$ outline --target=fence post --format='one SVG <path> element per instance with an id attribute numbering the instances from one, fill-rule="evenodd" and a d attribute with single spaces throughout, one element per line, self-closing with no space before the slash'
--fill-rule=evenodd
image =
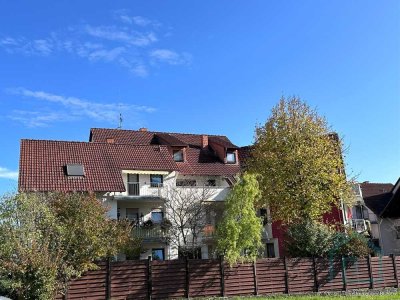
<path id="1" fill-rule="evenodd" d="M 186 283 L 185 281 L 186 287 L 186 298 L 188 298 L 189 300 L 190 294 L 190 286 L 189 269 L 189 260 L 187 256 L 185 258 L 185 265 L 186 279 Z"/>
<path id="2" fill-rule="evenodd" d="M 315 292 L 318 292 L 319 291 L 318 276 L 317 271 L 316 260 L 315 256 L 312 257 L 313 265 L 314 281 L 314 288 Z"/>
<path id="3" fill-rule="evenodd" d="M 221 284 L 221 296 L 224 297 L 225 297 L 225 290 L 224 273 L 224 256 L 222 255 L 221 254 L 219 263 L 220 267 Z"/>
<path id="4" fill-rule="evenodd" d="M 257 260 L 254 260 L 253 263 L 253 269 L 254 285 L 254 291 L 255 295 L 258 295 L 258 287 L 257 274 L 256 263 L 257 265 Z"/>
<path id="5" fill-rule="evenodd" d="M 287 265 L 287 259 L 285 255 L 283 258 L 285 274 L 285 293 L 288 294 L 289 292 L 289 277 Z"/>
<path id="6" fill-rule="evenodd" d="M 370 287 L 368 288 L 373 289 L 374 287 L 374 283 L 372 267 L 371 260 L 371 255 L 368 255 L 367 257 L 368 269 L 370 280 Z"/>
<path id="7" fill-rule="evenodd" d="M 343 289 L 345 291 L 347 291 L 347 287 L 346 272 L 346 262 L 344 257 L 342 255 L 341 257 L 342 273 Z"/>
<path id="8" fill-rule="evenodd" d="M 147 280 L 148 286 L 148 299 L 151 300 L 152 298 L 152 263 L 151 265 L 152 260 L 152 256 L 148 256 L 147 264 L 148 272 L 148 276 Z"/>
<path id="9" fill-rule="evenodd" d="M 394 276 L 396 283 L 395 288 L 399 288 L 398 274 L 397 272 L 396 257 L 394 254 L 391 254 L 392 262 L 393 264 Z"/>
<path id="10" fill-rule="evenodd" d="M 109 256 L 106 261 L 106 283 L 105 290 L 106 296 L 105 294 L 107 300 L 111 299 L 111 260 Z"/>

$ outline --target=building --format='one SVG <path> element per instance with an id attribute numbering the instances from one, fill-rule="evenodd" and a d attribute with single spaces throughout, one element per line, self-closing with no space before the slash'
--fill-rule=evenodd
<path id="1" fill-rule="evenodd" d="M 350 215 L 352 223 L 353 229 L 360 233 L 362 233 L 370 239 L 374 244 L 377 251 L 384 255 L 395 254 L 400 254 L 400 193 L 399 189 L 400 183 L 400 178 L 395 185 L 388 183 L 377 183 L 365 182 L 355 185 L 355 190 L 357 197 L 357 203 L 353 207 Z"/>
<path id="2" fill-rule="evenodd" d="M 239 150 L 226 136 L 198 134 L 151 132 L 144 128 L 137 130 L 105 129 L 94 128 L 90 130 L 89 142 L 37 140 L 21 140 L 19 179 L 19 191 L 28 192 L 82 192 L 95 193 L 100 201 L 109 207 L 109 217 L 116 219 L 129 219 L 134 226 L 132 234 L 142 237 L 146 252 L 141 254 L 141 259 L 151 255 L 156 259 L 173 259 L 178 257 L 180 249 L 174 245 L 166 220 L 171 218 L 172 211 L 166 204 L 174 192 L 183 195 L 198 193 L 205 197 L 205 202 L 212 204 L 222 203 L 234 182 L 241 169 Z M 207 225 L 203 227 L 195 246 L 197 257 L 208 258 L 213 256 L 216 215 L 211 213 L 205 216 Z M 279 256 L 278 243 L 272 236 L 272 228 L 270 222 L 265 222 L 263 237 L 266 247 L 265 256 Z M 261 211 L 265 216 L 267 211 Z"/>

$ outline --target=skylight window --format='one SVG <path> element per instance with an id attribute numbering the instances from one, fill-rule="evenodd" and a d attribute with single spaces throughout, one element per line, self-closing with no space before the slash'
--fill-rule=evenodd
<path id="1" fill-rule="evenodd" d="M 66 167 L 66 172 L 67 176 L 84 176 L 84 168 L 82 164 L 67 164 Z"/>

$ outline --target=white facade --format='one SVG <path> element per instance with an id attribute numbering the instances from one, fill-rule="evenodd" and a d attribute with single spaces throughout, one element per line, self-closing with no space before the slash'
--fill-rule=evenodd
<path id="1" fill-rule="evenodd" d="M 117 219 L 128 219 L 140 225 L 133 228 L 133 234 L 140 235 L 143 239 L 143 247 L 148 250 L 140 255 L 140 259 L 145 259 L 152 254 L 152 250 L 159 251 L 162 249 L 164 259 L 174 259 L 178 258 L 178 250 L 171 241 L 168 241 L 168 233 L 160 228 L 158 221 L 164 218 L 168 219 L 169 212 L 165 206 L 165 199 L 171 191 L 193 195 L 198 192 L 199 194 L 199 199 L 204 199 L 210 203 L 222 203 L 231 189 L 227 181 L 223 176 L 202 176 L 182 175 L 177 172 L 159 171 L 129 170 L 123 170 L 122 175 L 126 190 L 125 192 L 112 192 L 102 196 L 103 202 L 109 209 L 108 214 L 110 218 Z M 216 222 L 215 216 L 211 216 L 203 234 L 201 234 L 198 240 L 198 246 L 201 250 L 201 258 L 205 259 L 214 257 L 215 245 L 214 235 Z M 266 222 L 263 228 L 262 236 L 263 240 L 271 249 L 271 243 L 273 250 L 265 251 L 279 258 L 278 241 L 272 237 L 272 228 L 271 223 Z M 162 174 L 162 184 L 157 184 L 152 181 L 152 177 L 156 177 Z M 143 227 L 143 224 L 152 219 L 153 226 L 150 228 Z M 179 187 L 183 180 L 188 185 Z M 134 182 L 128 182 L 132 177 L 138 180 Z M 119 258 L 124 259 L 125 255 L 120 255 Z M 128 174 L 136 174 L 132 176 Z"/>

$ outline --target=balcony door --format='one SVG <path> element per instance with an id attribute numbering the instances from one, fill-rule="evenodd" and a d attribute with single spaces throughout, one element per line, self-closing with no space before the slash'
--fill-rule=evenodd
<path id="1" fill-rule="evenodd" d="M 130 221 L 132 225 L 137 225 L 139 222 L 139 209 L 137 208 L 126 208 L 126 218 Z"/>
<path id="2" fill-rule="evenodd" d="M 139 182 L 139 174 L 127 174 L 128 176 L 127 180 L 128 186 L 128 195 L 135 196 L 139 196 L 140 191 Z"/>

